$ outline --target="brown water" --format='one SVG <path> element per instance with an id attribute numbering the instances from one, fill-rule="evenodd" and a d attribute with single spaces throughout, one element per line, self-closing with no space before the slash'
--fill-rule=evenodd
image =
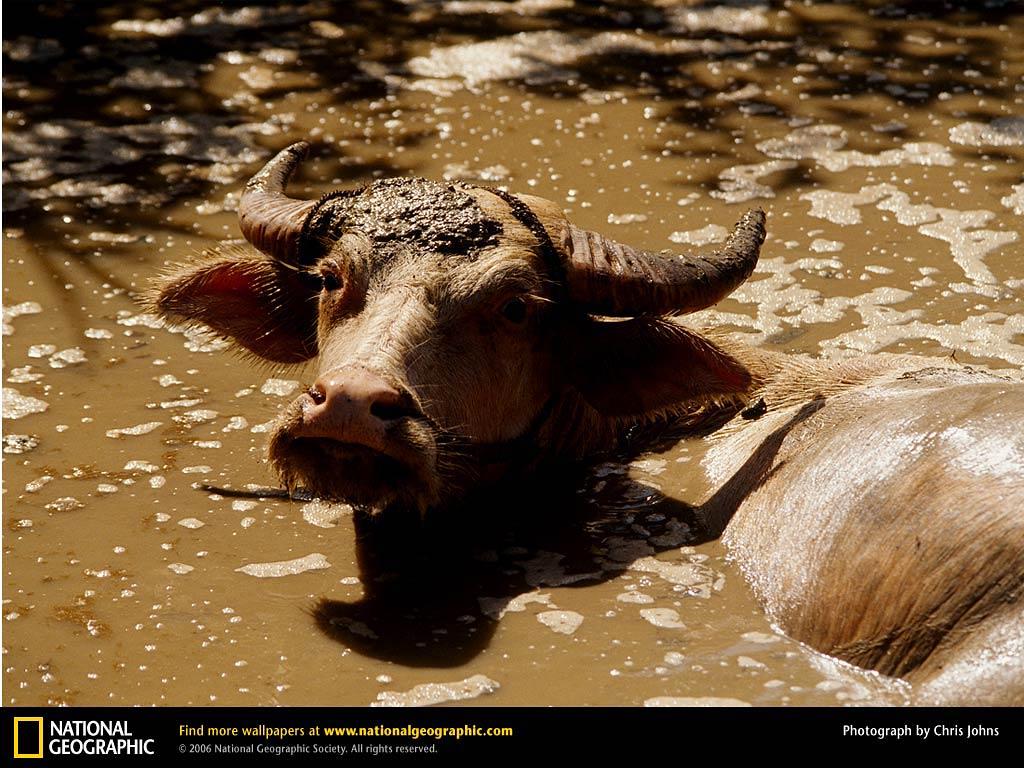
<path id="1" fill-rule="evenodd" d="M 349 509 L 317 503 L 227 498 L 197 489 L 197 483 L 274 485 L 262 458 L 267 423 L 310 371 L 253 366 L 206 339 L 155 323 L 132 299 L 163 265 L 238 232 L 233 212 L 240 187 L 272 152 L 301 137 L 318 143 L 292 193 L 308 195 L 394 173 L 477 180 L 559 200 L 579 223 L 642 246 L 687 248 L 717 242 L 747 205 L 768 209 L 770 237 L 751 282 L 701 319 L 781 349 L 837 357 L 861 351 L 910 351 L 1007 369 L 1024 364 L 1024 219 L 1024 13 L 1012 2 L 827 4 L 654 2 L 574 6 L 568 1 L 367 2 L 252 7 L 179 2 L 140 7 L 60 4 L 4 10 L 4 312 L 3 699 L 6 704 L 358 704 L 431 700 L 420 684 L 469 681 L 458 689 L 477 704 L 640 704 L 664 697 L 718 697 L 771 706 L 907 700 L 908 687 L 834 662 L 782 636 L 769 625 L 719 543 L 691 546 L 686 501 L 700 498 L 699 443 L 626 465 L 606 465 L 574 492 L 477 502 L 473 523 L 396 548 L 416 578 L 370 580 L 372 541 L 357 551 Z"/>

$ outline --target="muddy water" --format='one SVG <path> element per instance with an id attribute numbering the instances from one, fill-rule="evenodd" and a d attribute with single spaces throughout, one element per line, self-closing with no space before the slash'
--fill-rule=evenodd
<path id="1" fill-rule="evenodd" d="M 7 13 L 4 46 L 4 310 L 3 699 L 8 704 L 404 704 L 457 700 L 483 704 L 655 704 L 710 698 L 769 705 L 908 701 L 909 687 L 841 665 L 803 648 L 770 627 L 720 544 L 693 542 L 687 502 L 702 495 L 698 443 L 599 470 L 568 492 L 478 501 L 469 516 L 417 542 L 355 543 L 351 510 L 314 501 L 234 498 L 198 486 L 275 485 L 261 457 L 268 423 L 310 371 L 254 365 L 209 339 L 156 323 L 134 300 L 161 266 L 237 233 L 233 211 L 241 184 L 274 150 L 302 137 L 318 146 L 292 193 L 311 196 L 379 176 L 402 174 L 482 181 L 559 200 L 582 225 L 652 248 L 713 246 L 748 205 L 767 209 L 771 236 L 751 282 L 700 318 L 779 349 L 837 357 L 864 351 L 909 351 L 1006 369 L 1024 364 L 1024 219 L 1023 17 L 1011 3 L 830 5 L 660 2 L 576 7 L 564 0 L 521 0 L 510 4 L 464 1 L 282 5 L 273 9 L 164 2 L 159 10 L 53 4 Z M 416 577 L 391 578 L 391 558 Z"/>

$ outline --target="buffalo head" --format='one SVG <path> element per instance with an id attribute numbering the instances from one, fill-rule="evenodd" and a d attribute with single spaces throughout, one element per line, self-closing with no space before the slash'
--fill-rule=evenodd
<path id="1" fill-rule="evenodd" d="M 735 289 L 753 271 L 764 236 L 764 213 L 748 211 L 720 251 L 707 257 L 657 254 L 634 249 L 574 226 L 551 201 L 492 189 L 397 177 L 310 201 L 288 198 L 284 187 L 308 148 L 300 142 L 279 153 L 248 183 L 240 203 L 240 231 L 255 249 L 210 251 L 164 276 L 153 300 L 158 312 L 172 321 L 203 324 L 261 358 L 283 364 L 317 360 L 316 381 L 282 413 L 270 443 L 269 457 L 285 484 L 377 511 L 397 505 L 422 511 L 445 503 L 514 465 L 531 465 L 554 458 L 580 460 L 612 447 L 628 427 L 743 395 L 751 384 L 748 371 L 714 343 L 666 317 L 707 308 Z"/>

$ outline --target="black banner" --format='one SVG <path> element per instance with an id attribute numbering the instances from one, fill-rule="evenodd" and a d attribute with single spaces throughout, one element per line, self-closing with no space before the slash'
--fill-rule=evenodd
<path id="1" fill-rule="evenodd" d="M 42 764 L 205 764 L 234 756 L 267 762 L 299 757 L 306 763 L 316 760 L 387 764 L 396 761 L 444 764 L 451 758 L 500 756 L 504 761 L 562 757 L 608 760 L 611 756 L 683 756 L 695 748 L 711 749 L 724 759 L 750 750 L 798 744 L 859 751 L 934 747 L 977 754 L 1021 746 L 1021 709 L 723 709 L 689 708 L 613 709 L 467 708 L 445 707 L 432 709 L 332 708 L 4 708 L 4 749 L 9 764 L 25 765 L 24 760 L 44 758 Z"/>

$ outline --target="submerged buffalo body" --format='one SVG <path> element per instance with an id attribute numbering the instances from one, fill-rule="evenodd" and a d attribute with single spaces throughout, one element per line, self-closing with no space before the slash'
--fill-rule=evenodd
<path id="1" fill-rule="evenodd" d="M 642 252 L 573 226 L 550 201 L 478 187 L 439 184 L 419 179 L 391 179 L 307 202 L 286 197 L 284 187 L 307 149 L 302 143 L 282 151 L 247 185 L 240 207 L 241 232 L 256 249 L 211 251 L 165 275 L 152 301 L 172 321 L 201 323 L 264 359 L 288 364 L 317 359 L 317 380 L 283 412 L 270 442 L 270 459 L 286 486 L 348 501 L 373 515 L 397 508 L 422 512 L 447 506 L 475 488 L 514 472 L 595 458 L 621 448 L 625 437 L 648 425 L 713 435 L 704 467 L 716 491 L 696 504 L 708 530 L 723 534 L 769 614 L 797 639 L 859 665 L 915 680 L 921 702 L 1024 703 L 1024 383 L 929 359 L 885 355 L 832 364 L 750 347 L 725 336 L 692 330 L 671 317 L 712 306 L 751 275 L 764 237 L 764 213 L 752 210 L 742 218 L 722 250 L 705 258 Z"/>

